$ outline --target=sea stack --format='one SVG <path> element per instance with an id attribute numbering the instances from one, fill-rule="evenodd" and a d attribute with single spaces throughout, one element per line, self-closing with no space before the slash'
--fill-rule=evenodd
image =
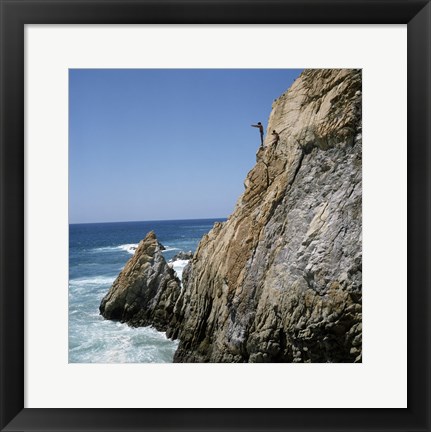
<path id="1" fill-rule="evenodd" d="M 163 247 L 157 239 L 155 234 L 152 230 L 139 244 L 133 256 L 128 262 L 115 281 L 107 294 L 102 300 L 100 306 L 100 312 L 105 318 L 120 321 L 136 327 L 150 325 L 161 331 L 165 331 L 172 316 L 173 309 L 181 290 L 181 284 L 174 271 L 166 262 L 162 254 Z"/>
<path id="2" fill-rule="evenodd" d="M 361 123 L 362 89 L 361 70 L 344 69 L 304 70 L 287 92 L 274 102 L 268 124 L 264 148 L 258 152 L 256 165 L 246 177 L 244 194 L 239 198 L 233 213 L 225 223 L 216 225 L 202 240 L 187 269 L 182 292 L 174 309 L 176 328 L 169 331 L 181 340 L 173 361 L 180 362 L 360 362 L 362 350 L 362 131 Z M 271 134 L 274 129 L 279 135 L 278 143 L 274 143 Z"/>

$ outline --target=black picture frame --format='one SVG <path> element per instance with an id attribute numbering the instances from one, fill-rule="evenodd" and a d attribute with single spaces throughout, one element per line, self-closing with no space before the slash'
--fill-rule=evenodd
<path id="1" fill-rule="evenodd" d="M 1 0 L 1 113 L 0 194 L 1 212 L 0 245 L 1 393 L 0 428 L 4 431 L 105 431 L 361 431 L 430 431 L 430 327 L 430 150 L 430 80 L 431 74 L 430 38 L 431 4 L 424 0 L 298 0 L 212 1 L 160 0 L 156 1 L 134 0 L 55 0 Z M 404 409 L 72 409 L 24 409 L 24 210 L 24 24 L 103 24 L 143 24 L 147 23 L 184 24 L 244 24 L 251 23 L 280 24 L 407 24 L 408 37 L 408 408 Z M 180 394 L 182 389 L 170 389 Z"/>

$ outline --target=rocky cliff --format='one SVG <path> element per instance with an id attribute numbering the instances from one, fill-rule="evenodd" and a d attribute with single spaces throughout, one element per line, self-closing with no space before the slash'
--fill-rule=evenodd
<path id="1" fill-rule="evenodd" d="M 183 277 L 183 290 L 176 301 L 167 335 L 181 340 L 174 361 L 183 362 L 361 362 L 362 291 L 361 198 L 362 194 L 361 77 L 361 70 L 305 70 L 288 91 L 274 102 L 268 124 L 265 147 L 258 152 L 256 165 L 246 177 L 244 193 L 239 199 L 233 213 L 225 223 L 218 223 L 202 240 Z M 275 143 L 271 134 L 274 129 L 279 135 L 279 141 Z"/>
<path id="2" fill-rule="evenodd" d="M 257 163 L 247 176 L 243 195 L 239 198 L 233 213 L 225 223 L 216 223 L 213 228 L 201 241 L 189 264 L 183 271 L 182 285 L 162 256 L 160 246 L 153 232 L 148 234 L 102 301 L 100 311 L 106 318 L 124 321 L 135 326 L 152 325 L 180 342 L 174 360 L 178 362 L 360 362 L 362 350 L 362 201 L 361 70 L 305 70 L 287 92 L 274 102 L 268 124 L 265 146 L 257 152 Z M 280 135 L 277 141 L 272 133 L 273 129 Z"/>
<path id="3" fill-rule="evenodd" d="M 133 256 L 128 262 L 115 281 L 107 294 L 102 300 L 100 306 L 100 312 L 105 318 L 125 322 L 132 326 L 141 326 L 152 325 L 160 331 L 165 331 L 172 318 L 173 309 L 181 290 L 181 283 L 174 271 L 166 262 L 162 254 L 163 247 L 158 241 L 154 232 L 150 232 L 139 244 Z"/>

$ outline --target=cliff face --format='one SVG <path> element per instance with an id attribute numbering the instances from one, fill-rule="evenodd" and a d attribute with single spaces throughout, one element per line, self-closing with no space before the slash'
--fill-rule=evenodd
<path id="1" fill-rule="evenodd" d="M 168 329 L 168 336 L 181 339 L 174 361 L 183 362 L 347 362 L 361 361 L 362 243 L 362 206 L 361 74 L 361 70 L 305 70 L 286 94 L 274 102 L 268 125 L 265 147 L 258 152 L 256 164 L 246 178 L 244 192 L 227 222 L 217 224 L 202 240 L 183 277 L 183 289 L 176 302 Z M 281 135 L 277 144 L 273 142 L 272 129 Z"/>
<path id="2" fill-rule="evenodd" d="M 181 290 L 181 282 L 176 276 L 174 270 L 168 266 L 162 254 L 163 247 L 158 241 L 154 232 L 150 232 L 139 244 L 133 256 L 128 262 L 115 281 L 107 294 L 102 300 L 100 306 L 100 312 L 105 318 L 125 322 L 132 326 L 141 326 L 152 325 L 160 331 L 165 331 L 172 317 L 173 309 Z"/>

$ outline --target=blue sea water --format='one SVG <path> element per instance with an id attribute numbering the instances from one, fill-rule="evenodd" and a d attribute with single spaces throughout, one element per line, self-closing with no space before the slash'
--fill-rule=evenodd
<path id="1" fill-rule="evenodd" d="M 206 219 L 198 220 L 129 222 L 109 223 L 75 224 L 69 225 L 69 363 L 163 363 L 172 361 L 178 342 L 167 339 L 165 334 L 150 327 L 132 328 L 122 323 L 105 320 L 99 313 L 99 303 L 121 270 L 134 253 L 134 249 L 150 230 L 154 230 L 159 240 L 166 248 L 163 253 L 167 261 L 180 251 L 194 251 L 203 235 L 211 229 L 214 223 L 226 219 Z M 180 278 L 186 261 L 174 261 L 174 267 Z"/>

